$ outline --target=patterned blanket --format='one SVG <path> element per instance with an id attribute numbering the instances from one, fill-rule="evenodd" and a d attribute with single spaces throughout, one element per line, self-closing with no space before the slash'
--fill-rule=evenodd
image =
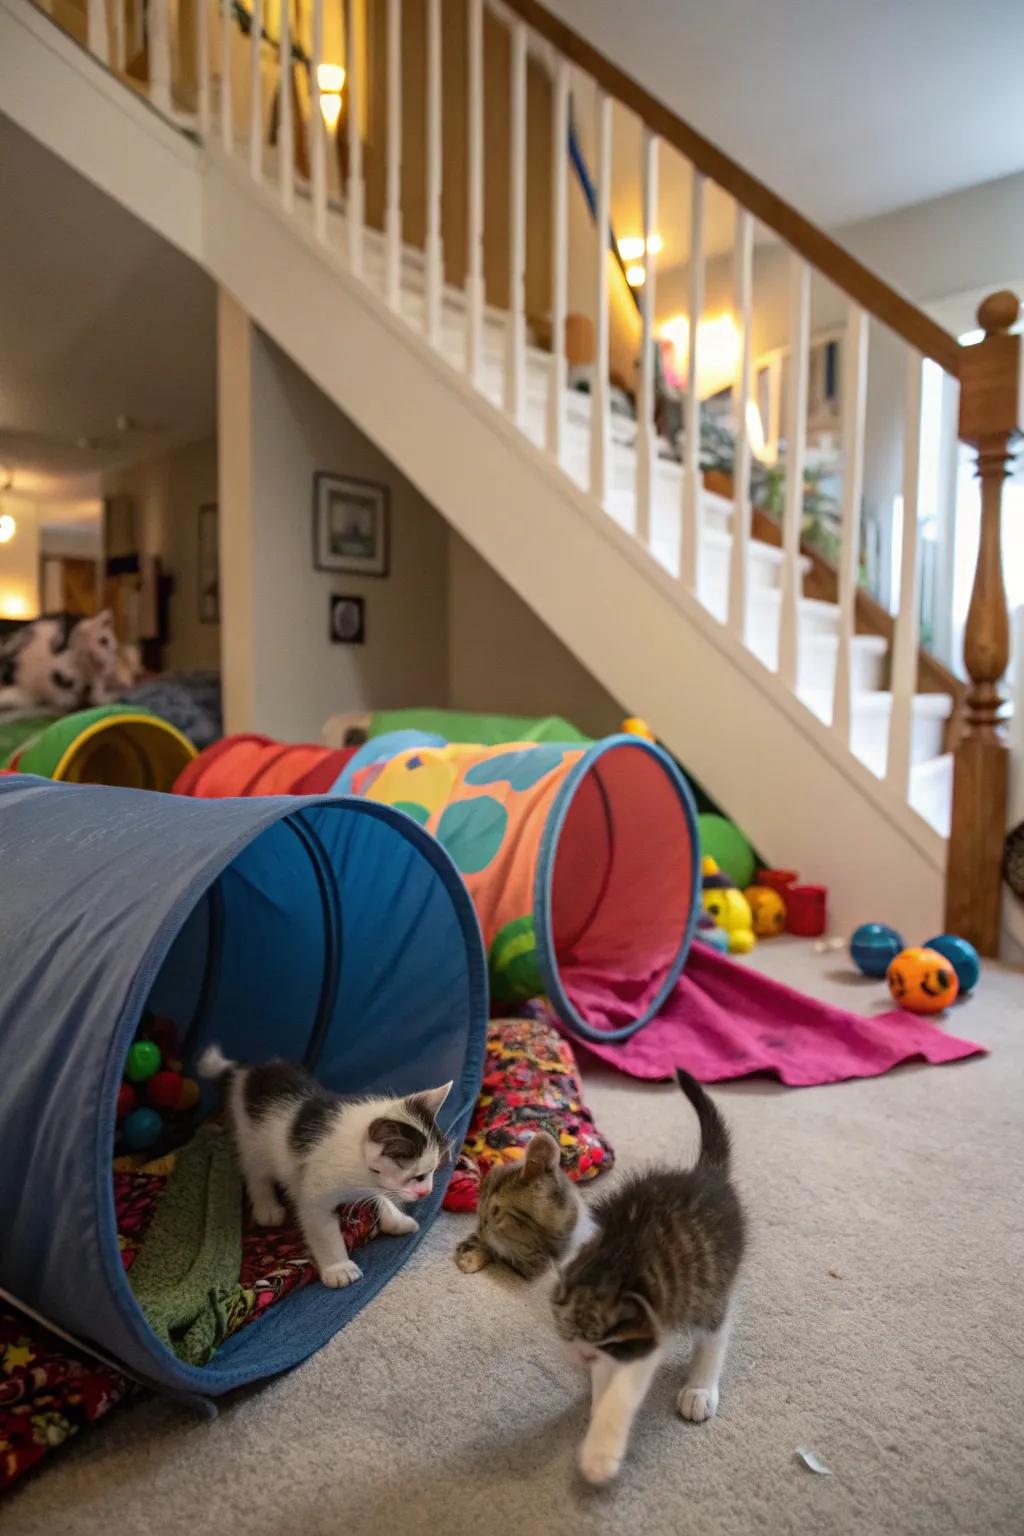
<path id="1" fill-rule="evenodd" d="M 125 1375 L 78 1350 L 21 1313 L 0 1303 L 0 1494 L 57 1447 L 111 1410 L 135 1387 Z M 270 1230 L 256 1227 L 246 1218 L 238 1289 L 228 1307 L 228 1334 L 249 1325 L 282 1298 L 314 1279 L 316 1272 L 301 1234 L 293 1226 Z M 126 1271 L 137 1257 L 173 1164 L 173 1156 L 133 1169 L 120 1159 L 113 1174 L 120 1254 Z M 346 1244 L 351 1251 L 373 1236 L 375 1216 L 364 1206 L 341 1213 Z"/>

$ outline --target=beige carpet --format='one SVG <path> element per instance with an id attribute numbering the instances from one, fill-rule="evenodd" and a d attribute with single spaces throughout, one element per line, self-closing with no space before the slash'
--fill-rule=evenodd
<path id="1" fill-rule="evenodd" d="M 1024 1531 L 1024 977 L 992 970 L 951 1026 L 991 1046 L 992 1056 L 952 1066 L 903 1068 L 881 1079 L 821 1089 L 785 1090 L 760 1080 L 718 1091 L 734 1130 L 740 1175 L 754 1238 L 718 1417 L 706 1426 L 683 1425 L 671 1408 L 685 1361 L 665 1368 L 637 1425 L 631 1456 L 615 1489 L 599 1495 L 578 1484 L 572 1458 L 584 1424 L 582 1382 L 568 1374 L 553 1346 L 542 1290 L 490 1274 L 462 1276 L 449 1257 L 468 1220 L 441 1216 L 411 1263 L 368 1310 L 307 1365 L 260 1391 L 239 1396 L 209 1425 L 153 1399 L 127 1406 L 60 1456 L 0 1509 L 3 1536 L 440 1536 L 546 1536 L 550 1533 L 741 1536 L 751 1533 L 974 1533 L 991 1536 Z M 587 1079 L 589 1101 L 626 1162 L 687 1153 L 694 1139 L 691 1114 L 676 1092 L 595 1073 Z M 763 968 L 865 1012 L 875 1011 L 879 986 L 843 981 L 844 961 L 783 940 L 758 952 Z M 833 1475 L 814 1476 L 793 1455 L 799 1445 L 814 1451 Z"/>

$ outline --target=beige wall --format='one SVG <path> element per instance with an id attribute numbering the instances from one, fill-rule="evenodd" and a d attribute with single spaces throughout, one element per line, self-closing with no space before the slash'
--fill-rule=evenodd
<path id="1" fill-rule="evenodd" d="M 200 505 L 217 502 L 217 442 L 211 438 L 107 474 L 103 481 L 104 495 L 128 495 L 134 504 L 136 536 L 140 554 L 159 556 L 163 573 L 173 577 L 175 586 L 170 602 L 170 638 L 163 657 L 167 670 L 216 669 L 220 664 L 220 625 L 200 623 L 198 601 L 198 516 Z"/>
<path id="2" fill-rule="evenodd" d="M 249 632 L 249 655 L 224 672 L 228 729 L 255 729 L 289 741 L 318 740 L 325 719 L 338 711 L 448 703 L 448 529 L 443 520 L 379 452 L 265 336 L 250 327 L 248 342 L 236 336 L 237 349 L 249 351 L 249 435 L 237 424 L 223 458 L 223 495 L 233 507 L 232 479 L 251 480 L 251 520 L 248 527 L 238 508 L 222 526 L 222 563 L 233 572 L 224 582 L 225 624 L 238 613 L 242 644 Z M 314 571 L 312 535 L 313 481 L 317 470 L 351 475 L 387 485 L 390 493 L 390 570 L 382 579 Z M 328 636 L 330 594 L 362 595 L 366 602 L 366 644 L 334 645 Z M 222 330 L 221 371 L 237 391 L 247 364 L 233 370 Z"/>
<path id="3" fill-rule="evenodd" d="M 628 711 L 616 702 L 503 580 L 456 532 L 449 532 L 449 670 L 451 707 L 459 709 L 536 716 L 560 714 L 594 737 L 617 731 Z"/>

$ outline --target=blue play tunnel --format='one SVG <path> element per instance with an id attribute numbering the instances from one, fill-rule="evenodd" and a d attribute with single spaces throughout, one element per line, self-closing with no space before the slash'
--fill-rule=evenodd
<path id="1" fill-rule="evenodd" d="M 17 777 L 0 778 L 0 1289 L 155 1387 L 208 1397 L 280 1371 L 312 1353 L 364 1306 L 405 1260 L 417 1238 L 374 1240 L 358 1255 L 364 1278 L 343 1291 L 310 1284 L 228 1339 L 207 1367 L 186 1366 L 153 1335 L 131 1292 L 118 1252 L 111 1171 L 117 1093 L 126 1054 L 145 1008 L 176 1021 L 187 1069 L 208 1042 L 218 1040 L 228 1055 L 257 1060 L 276 1055 L 305 1063 L 326 1085 L 343 1092 L 405 1092 L 455 1080 L 441 1118 L 458 1147 L 480 1086 L 486 1027 L 486 970 L 476 917 L 463 884 L 441 845 L 401 812 L 365 799 L 199 800 Z M 442 1199 L 444 1179 L 416 1211 L 425 1229 Z"/>

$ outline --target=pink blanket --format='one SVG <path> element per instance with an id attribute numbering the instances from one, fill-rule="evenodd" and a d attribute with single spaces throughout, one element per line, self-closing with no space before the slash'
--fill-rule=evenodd
<path id="1" fill-rule="evenodd" d="M 806 1086 L 879 1075 L 911 1058 L 938 1064 L 988 1052 L 986 1047 L 952 1036 L 942 1025 L 902 1010 L 866 1017 L 815 1000 L 697 943 L 693 947 L 684 973 L 658 1017 L 624 1042 L 603 1044 L 586 1041 L 579 1044 L 627 1074 L 640 1078 L 665 1079 L 681 1064 L 702 1082 L 714 1082 L 759 1073 L 771 1073 L 788 1086 Z M 637 986 L 575 971 L 565 977 L 570 992 L 584 1016 L 597 1027 L 618 1028 L 635 1015 Z"/>

